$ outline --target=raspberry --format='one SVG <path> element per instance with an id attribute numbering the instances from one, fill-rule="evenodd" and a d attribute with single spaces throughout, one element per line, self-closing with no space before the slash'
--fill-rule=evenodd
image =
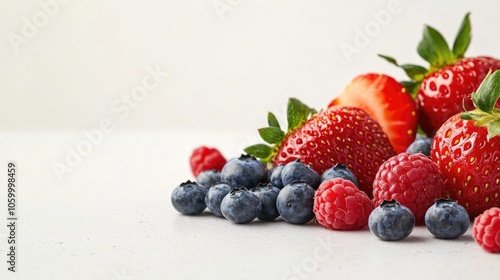
<path id="1" fill-rule="evenodd" d="M 367 194 L 357 188 L 351 181 L 341 178 L 335 178 L 333 179 L 324 181 L 319 187 L 315 194 L 314 201 L 314 211 L 317 221 L 326 228 L 336 230 L 356 230 L 365 227 L 368 223 L 368 218 L 373 208 L 370 200 Z"/>
<path id="2" fill-rule="evenodd" d="M 487 251 L 493 253 L 500 253 L 500 208 L 494 207 L 485 211 L 481 214 L 475 218 L 473 227 L 472 231 L 472 235 L 476 242 Z"/>
<path id="3" fill-rule="evenodd" d="M 373 188 L 373 203 L 374 207 L 378 207 L 384 200 L 395 200 L 399 203 L 409 208 L 415 217 L 416 223 L 423 222 L 427 209 L 433 205 L 435 200 L 446 196 L 446 189 L 441 176 L 438 172 L 437 165 L 431 160 L 421 153 L 413 154 L 405 153 L 401 153 L 385 161 L 380 167 L 375 177 Z"/>
<path id="4" fill-rule="evenodd" d="M 192 154 L 190 158 L 190 162 L 192 173 L 196 177 L 202 172 L 208 170 L 216 170 L 221 171 L 227 160 L 224 157 L 217 149 L 203 146 L 195 149 Z"/>

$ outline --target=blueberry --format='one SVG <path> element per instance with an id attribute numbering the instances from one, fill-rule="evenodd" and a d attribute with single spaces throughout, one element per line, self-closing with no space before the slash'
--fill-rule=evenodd
<path id="1" fill-rule="evenodd" d="M 470 224 L 470 218 L 465 208 L 458 204 L 457 202 L 450 199 L 440 199 L 436 200 L 435 204 L 428 209 L 425 215 L 425 223 L 428 229 L 436 238 L 443 239 L 455 239 L 463 235 L 467 231 Z"/>
<path id="2" fill-rule="evenodd" d="M 262 205 L 262 209 L 260 213 L 257 217 L 259 220 L 266 221 L 271 221 L 277 218 L 279 215 L 276 204 L 277 197 L 280 191 L 280 189 L 269 184 L 260 184 L 255 188 L 250 191 L 254 193 L 261 199 Z"/>
<path id="3" fill-rule="evenodd" d="M 285 221 L 295 224 L 304 224 L 311 220 L 314 216 L 313 208 L 314 198 L 314 189 L 304 181 L 296 181 L 285 186 L 278 194 L 276 205 L 279 213 Z"/>
<path id="4" fill-rule="evenodd" d="M 221 175 L 219 171 L 215 169 L 211 169 L 213 170 L 209 170 L 202 172 L 197 176 L 196 181 L 199 184 L 203 185 L 208 188 L 209 188 L 215 183 L 221 182 Z"/>
<path id="5" fill-rule="evenodd" d="M 304 181 L 310 186 L 314 189 L 318 189 L 320 182 L 320 177 L 317 172 L 313 170 L 310 166 L 303 163 L 298 159 L 297 160 L 290 162 L 286 164 L 281 173 L 281 177 L 282 183 L 285 186 L 295 181 Z"/>
<path id="6" fill-rule="evenodd" d="M 256 186 L 261 182 L 265 182 L 267 179 L 267 169 L 264 164 L 252 156 L 242 155 L 238 158 L 234 158 L 228 161 L 224 166 L 221 172 L 221 180 L 227 183 L 234 188 L 245 188 L 250 189 Z"/>
<path id="7" fill-rule="evenodd" d="M 174 208 L 179 212 L 186 215 L 193 215 L 200 214 L 206 208 L 205 199 L 206 194 L 208 189 L 206 187 L 195 182 L 187 181 L 174 188 L 171 195 L 171 202 Z"/>
<path id="8" fill-rule="evenodd" d="M 212 213 L 219 217 L 223 217 L 223 215 L 221 211 L 221 203 L 224 197 L 231 191 L 231 187 L 228 184 L 224 183 L 215 183 L 208 191 L 206 195 L 205 200 L 207 206 Z"/>
<path id="9" fill-rule="evenodd" d="M 324 171 L 321 177 L 321 182 L 328 180 L 330 180 L 336 178 L 342 178 L 350 181 L 359 188 L 359 184 L 358 180 L 354 174 L 350 171 L 346 165 L 342 164 L 335 164 L 333 167 L 328 169 Z"/>
<path id="10" fill-rule="evenodd" d="M 262 207 L 261 201 L 257 195 L 249 191 L 245 188 L 234 188 L 226 195 L 222 201 L 221 206 L 221 211 L 224 217 L 229 220 L 235 223 L 239 224 L 243 224 L 248 223 L 252 221 L 258 216 L 261 211 Z"/>
<path id="11" fill-rule="evenodd" d="M 378 207 L 373 210 L 369 217 L 368 225 L 371 232 L 376 236 L 385 241 L 394 241 L 401 240 L 409 236 L 413 229 L 415 224 L 415 218 L 411 211 L 406 207 L 401 205 L 394 200 L 390 201 L 386 200 Z"/>
<path id="12" fill-rule="evenodd" d="M 285 165 L 286 164 L 279 164 L 279 165 L 274 167 L 269 171 L 268 175 L 268 179 L 272 186 L 279 188 L 277 189 L 282 189 L 284 186 L 281 179 L 281 173 Z"/>
<path id="13" fill-rule="evenodd" d="M 421 153 L 427 156 L 430 156 L 430 152 L 431 146 L 433 140 L 434 139 L 423 136 L 421 136 L 416 138 L 414 142 L 407 148 L 406 152 L 409 153 Z"/>

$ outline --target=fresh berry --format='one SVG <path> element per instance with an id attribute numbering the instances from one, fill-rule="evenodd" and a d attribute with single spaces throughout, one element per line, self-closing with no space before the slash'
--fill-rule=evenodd
<path id="1" fill-rule="evenodd" d="M 491 208 L 486 210 L 481 214 L 475 218 L 473 227 L 472 231 L 472 235 L 476 242 L 487 251 L 493 253 L 500 253 L 500 208 L 496 207 Z"/>
<path id="2" fill-rule="evenodd" d="M 276 166 L 269 170 L 268 175 L 268 180 L 271 184 L 273 187 L 277 187 L 278 189 L 282 189 L 284 186 L 281 180 L 281 173 L 285 165 L 286 164 L 278 164 L 280 165 Z"/>
<path id="3" fill-rule="evenodd" d="M 321 182 L 322 182 L 336 178 L 342 178 L 350 181 L 357 187 L 359 187 L 359 183 L 356 177 L 349 169 L 345 164 L 336 164 L 331 168 L 325 170 L 321 176 Z"/>
<path id="4" fill-rule="evenodd" d="M 264 164 L 252 156 L 246 155 L 242 155 L 238 158 L 234 158 L 228 161 L 224 166 L 221 172 L 221 180 L 227 183 L 234 188 L 245 188 L 250 189 L 267 180 L 267 169 Z"/>
<path id="5" fill-rule="evenodd" d="M 202 172 L 197 176 L 196 181 L 197 183 L 209 188 L 215 183 L 221 182 L 221 176 L 220 171 L 213 169 L 209 170 L 207 170 Z"/>
<path id="6" fill-rule="evenodd" d="M 471 96 L 477 109 L 461 114 L 457 114 L 444 123 L 442 127 L 436 133 L 431 150 L 431 159 L 437 164 L 439 171 L 444 177 L 447 190 L 451 199 L 456 200 L 460 205 L 464 206 L 472 218 L 492 207 L 500 207 L 500 110 L 494 108 L 495 103 L 500 96 L 500 71 L 496 71 L 486 78 L 478 91 Z"/>
<path id="7" fill-rule="evenodd" d="M 417 112 L 416 105 L 414 101 L 403 85 L 390 76 L 381 74 L 369 73 L 357 77 L 345 88 L 343 92 L 330 103 L 329 107 L 340 105 L 356 107 L 361 108 L 378 122 L 388 138 L 397 153 L 403 152 L 414 141 L 417 130 Z"/>
<path id="8" fill-rule="evenodd" d="M 279 213 L 285 221 L 295 224 L 304 224 L 313 219 L 314 215 L 313 209 L 314 197 L 314 189 L 305 182 L 297 182 L 297 181 L 285 186 L 278 194 L 276 205 Z"/>
<path id="9" fill-rule="evenodd" d="M 221 171 L 226 162 L 226 160 L 222 154 L 216 149 L 203 146 L 195 149 L 192 153 L 190 160 L 190 164 L 193 175 L 196 177 L 202 172 L 208 170 L 213 169 Z"/>
<path id="10" fill-rule="evenodd" d="M 234 188 L 223 198 L 221 205 L 221 211 L 224 217 L 229 220 L 235 223 L 239 224 L 243 224 L 248 223 L 252 221 L 258 216 L 261 211 L 262 207 L 261 201 L 257 195 L 251 192 L 244 188 Z"/>
<path id="11" fill-rule="evenodd" d="M 344 163 L 355 174 L 359 181 L 359 188 L 367 193 L 371 194 L 373 180 L 380 165 L 395 153 L 386 135 L 376 121 L 361 109 L 352 107 L 336 106 L 317 113 L 296 99 L 292 97 L 288 103 L 288 134 L 284 133 L 275 120 L 274 115 L 269 114 L 269 127 L 258 129 L 261 136 L 267 143 L 274 144 L 274 148 L 264 144 L 259 144 L 248 147 L 244 151 L 260 158 L 265 162 L 272 161 L 274 166 L 283 163 L 288 163 L 298 159 L 302 162 L 309 165 L 319 174 L 330 168 L 337 163 Z"/>
<path id="12" fill-rule="evenodd" d="M 429 157 L 430 157 L 430 153 L 431 145 L 433 140 L 432 138 L 424 137 L 423 138 L 417 137 L 413 143 L 406 149 L 406 153 L 413 153 L 411 154 L 417 153 L 421 153 Z"/>
<path id="13" fill-rule="evenodd" d="M 415 219 L 412 211 L 394 200 L 390 201 L 385 201 L 379 206 L 373 210 L 369 217 L 368 225 L 371 232 L 380 239 L 386 241 L 396 241 L 404 239 L 409 236 L 413 229 L 415 224 Z"/>
<path id="14" fill-rule="evenodd" d="M 432 160 L 420 153 L 416 154 L 401 153 L 386 161 L 381 165 L 374 181 L 373 194 L 373 201 L 375 208 L 386 200 L 395 200 L 410 209 L 415 217 L 417 223 L 424 221 L 425 214 L 428 208 L 433 205 L 435 200 L 446 196 L 445 186 L 436 165 Z"/>
<path id="15" fill-rule="evenodd" d="M 221 211 L 221 205 L 222 201 L 227 194 L 231 191 L 231 187 L 228 184 L 224 183 L 216 183 L 209 189 L 206 195 L 205 200 L 207 206 L 210 211 L 214 214 L 219 217 L 223 217 L 223 215 Z"/>
<path id="16" fill-rule="evenodd" d="M 195 182 L 188 181 L 181 184 L 174 189 L 171 194 L 171 202 L 174 208 L 179 212 L 185 215 L 193 215 L 200 214 L 206 208 L 205 199 L 206 194 L 208 189 L 204 186 L 200 185 Z"/>
<path id="17" fill-rule="evenodd" d="M 351 181 L 341 178 L 335 178 L 335 179 L 324 181 L 317 190 L 314 197 L 314 211 L 317 221 L 326 228 L 336 230 L 357 230 L 366 226 L 368 222 L 368 218 L 373 208 L 371 201 L 367 194 L 359 190 Z"/>
<path id="18" fill-rule="evenodd" d="M 320 183 L 320 177 L 317 172 L 313 170 L 310 166 L 303 163 L 298 159 L 297 160 L 287 163 L 283 169 L 281 173 L 281 178 L 282 184 L 286 186 L 294 181 L 304 181 L 314 189 L 317 189 Z"/>
<path id="19" fill-rule="evenodd" d="M 425 223 L 429 231 L 436 237 L 440 239 L 455 239 L 463 235 L 467 231 L 470 224 L 470 219 L 468 214 L 464 207 L 463 207 L 454 201 L 449 199 L 440 199 L 435 202 L 435 204 L 428 209 L 425 216 Z"/>
<path id="20" fill-rule="evenodd" d="M 463 58 L 471 40 L 469 13 L 464 18 L 451 50 L 443 35 L 430 26 L 425 26 L 423 38 L 419 44 L 417 50 L 420 56 L 430 64 L 429 69 L 413 64 L 398 65 L 395 59 L 380 55 L 393 64 L 402 68 L 408 75 L 412 81 L 402 82 L 410 92 L 416 93 L 419 123 L 424 132 L 429 136 L 433 136 L 439 127 L 448 119 L 454 115 L 461 112 L 464 105 L 467 109 L 471 109 L 472 103 L 470 96 L 473 91 L 477 90 L 480 84 L 490 70 L 500 70 L 500 61 L 486 56 Z M 500 101 L 496 106 L 500 108 Z"/>
<path id="21" fill-rule="evenodd" d="M 250 191 L 254 193 L 260 198 L 262 204 L 262 209 L 260 213 L 257 217 L 259 220 L 266 221 L 271 221 L 275 219 L 279 216 L 279 213 L 276 205 L 277 197 L 280 191 L 280 189 L 269 184 L 261 184 Z"/>

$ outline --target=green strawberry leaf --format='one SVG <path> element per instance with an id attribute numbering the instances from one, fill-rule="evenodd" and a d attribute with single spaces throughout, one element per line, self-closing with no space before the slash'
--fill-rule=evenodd
<path id="1" fill-rule="evenodd" d="M 410 79 L 414 80 L 415 81 L 422 81 L 427 73 L 429 73 L 427 69 L 421 66 L 413 64 L 405 64 L 401 65 L 397 63 L 397 62 L 394 58 L 387 56 L 379 54 L 377 55 L 390 63 L 394 65 L 403 69 Z"/>
<path id="2" fill-rule="evenodd" d="M 244 149 L 244 151 L 248 154 L 258 158 L 265 159 L 269 157 L 272 153 L 272 149 L 271 147 L 264 144 L 255 144 Z"/>
<path id="3" fill-rule="evenodd" d="M 466 51 L 470 43 L 471 39 L 471 31 L 470 18 L 469 20 L 470 13 L 467 13 L 465 17 L 462 22 L 461 26 L 454 42 L 453 49 L 453 54 L 457 59 L 463 58 Z"/>
<path id="4" fill-rule="evenodd" d="M 307 120 L 310 115 L 315 114 L 315 110 L 310 108 L 299 100 L 295 98 L 290 98 L 288 103 L 287 110 L 288 131 L 291 131 L 298 127 Z"/>
<path id="5" fill-rule="evenodd" d="M 472 99 L 477 108 L 483 111 L 491 114 L 493 110 L 497 101 L 500 97 L 500 71 L 496 71 L 492 74 L 488 74 L 481 84 L 477 91 L 472 94 Z"/>
<path id="6" fill-rule="evenodd" d="M 440 68 L 454 61 L 454 58 L 444 37 L 435 29 L 427 25 L 424 30 L 423 38 L 419 44 L 417 50 L 420 56 L 425 60 L 429 62 L 432 68 Z"/>
<path id="7" fill-rule="evenodd" d="M 494 121 L 488 124 L 488 139 L 490 139 L 496 136 L 500 135 L 500 119 L 495 121 Z"/>
<path id="8" fill-rule="evenodd" d="M 266 128 L 262 128 L 258 129 L 260 135 L 263 140 L 270 144 L 274 144 L 282 142 L 285 136 L 285 134 L 280 128 L 274 127 L 264 127 Z"/>
<path id="9" fill-rule="evenodd" d="M 273 113 L 269 112 L 268 115 L 268 125 L 271 127 L 281 128 L 280 127 L 279 123 L 277 119 Z"/>

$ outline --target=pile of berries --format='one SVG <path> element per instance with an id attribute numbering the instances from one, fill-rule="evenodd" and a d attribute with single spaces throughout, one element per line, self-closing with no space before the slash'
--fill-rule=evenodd
<path id="1" fill-rule="evenodd" d="M 394 241 L 408 237 L 416 224 L 424 224 L 432 235 L 440 239 L 457 239 L 469 229 L 471 218 L 475 218 L 472 230 L 472 234 L 477 243 L 491 253 L 500 251 L 500 71 L 488 72 L 500 69 L 500 61 L 489 57 L 463 58 L 470 41 L 470 15 L 466 16 L 451 50 L 440 33 L 427 25 L 418 53 L 430 64 L 429 69 L 411 64 L 399 65 L 393 57 L 381 56 L 401 68 L 410 76 L 411 81 L 400 82 L 384 74 L 367 74 L 356 77 L 343 93 L 329 103 L 327 110 L 316 111 L 294 98 L 289 99 L 287 111 L 287 127 L 283 128 L 272 113 L 268 113 L 268 127 L 259 128 L 258 132 L 266 144 L 261 143 L 247 147 L 244 155 L 227 161 L 217 149 L 204 147 L 196 148 L 190 159 L 191 167 L 196 180 L 182 183 L 172 191 L 171 202 L 175 209 L 184 215 L 196 215 L 208 208 L 213 214 L 238 224 L 250 223 L 254 220 L 272 221 L 279 217 L 292 224 L 304 224 L 313 220 L 330 230 L 358 230 L 366 227 L 381 240 Z M 470 111 L 461 112 L 463 107 Z"/>

